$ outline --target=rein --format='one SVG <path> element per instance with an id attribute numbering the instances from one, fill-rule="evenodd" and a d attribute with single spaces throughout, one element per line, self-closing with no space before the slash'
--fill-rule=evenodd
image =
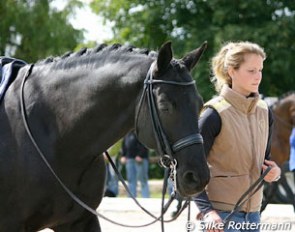
<path id="1" fill-rule="evenodd" d="M 239 199 L 235 205 L 233 209 L 227 216 L 223 221 L 224 227 L 228 224 L 233 215 L 238 212 L 241 208 L 263 185 L 264 183 L 264 177 L 268 174 L 272 167 L 270 166 L 267 167 L 267 168 L 257 180 L 251 185 Z"/>
<path id="2" fill-rule="evenodd" d="M 105 220 L 117 225 L 129 227 L 140 227 L 148 225 L 152 224 L 151 223 L 145 224 L 147 225 L 135 226 L 131 226 L 122 224 L 109 219 L 101 214 L 97 212 L 82 201 L 68 188 L 58 176 L 51 166 L 40 148 L 34 138 L 30 128 L 28 124 L 27 116 L 25 108 L 24 95 L 24 85 L 26 80 L 29 76 L 30 75 L 33 68 L 34 64 L 31 64 L 25 75 L 21 84 L 20 96 L 21 100 L 21 111 L 22 117 L 26 131 L 30 139 L 43 161 L 46 165 L 52 174 L 67 194 L 78 204 L 83 208 L 88 211 L 94 215 L 99 217 L 105 219 Z M 155 216 L 152 217 L 156 218 Z"/>
<path id="3" fill-rule="evenodd" d="M 139 207 L 146 213 L 155 219 L 149 223 L 141 225 L 128 225 L 116 222 L 102 215 L 81 200 L 66 186 L 53 169 L 40 148 L 35 139 L 29 126 L 24 97 L 24 86 L 27 79 L 30 75 L 35 64 L 31 64 L 24 76 L 20 88 L 20 94 L 21 114 L 25 129 L 32 143 L 43 161 L 54 177 L 68 195 L 78 204 L 83 208 L 92 214 L 106 220 L 107 221 L 120 226 L 133 228 L 146 227 L 160 220 L 162 224 L 162 231 L 164 231 L 163 222 L 170 222 L 176 219 L 188 204 L 185 204 L 181 211 L 173 220 L 164 221 L 163 215 L 164 216 L 175 197 L 174 193 L 164 207 L 164 197 L 167 185 L 167 177 L 164 178 L 163 188 L 162 205 L 161 214 L 159 217 L 155 216 L 139 204 L 139 203 L 133 196 L 132 198 Z M 194 81 L 181 83 L 169 81 L 152 80 L 151 69 L 152 71 L 152 65 L 147 75 L 146 80 L 151 80 L 145 82 L 144 93 L 148 92 L 149 99 L 149 103 L 153 124 L 156 131 L 156 141 L 163 146 L 162 141 L 164 141 L 165 149 L 161 146 L 161 153 L 163 158 L 161 163 L 165 168 L 170 167 L 171 169 L 170 177 L 176 181 L 176 167 L 177 163 L 175 159 L 171 158 L 173 153 L 193 144 L 198 143 L 203 143 L 202 135 L 198 134 L 191 135 L 179 140 L 171 146 L 169 144 L 161 124 L 157 113 L 152 91 L 152 83 L 160 83 L 178 85 L 185 86 L 194 84 Z M 110 162 L 119 178 L 122 182 L 128 193 L 132 196 L 132 195 L 125 182 L 122 176 L 119 172 L 110 158 L 107 152 L 104 153 L 108 156 Z M 164 159 L 167 158 L 171 161 L 169 164 Z M 163 154 L 165 150 L 169 156 Z M 176 184 L 174 184 L 175 190 L 176 192 Z M 147 88 L 148 84 L 149 83 L 150 88 Z"/>

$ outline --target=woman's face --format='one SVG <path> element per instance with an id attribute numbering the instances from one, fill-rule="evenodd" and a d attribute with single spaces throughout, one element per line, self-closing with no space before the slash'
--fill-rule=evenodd
<path id="1" fill-rule="evenodd" d="M 249 53 L 244 55 L 244 62 L 242 63 L 238 69 L 229 68 L 229 75 L 231 76 L 232 80 L 232 89 L 237 92 L 245 96 L 249 96 L 252 93 L 258 93 L 259 87 L 262 77 L 263 62 L 263 58 L 260 55 L 254 54 Z"/>

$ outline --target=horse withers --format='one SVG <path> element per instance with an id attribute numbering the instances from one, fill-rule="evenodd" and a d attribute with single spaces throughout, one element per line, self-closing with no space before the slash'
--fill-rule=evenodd
<path id="1" fill-rule="evenodd" d="M 79 198 L 89 206 L 95 209 L 99 206 L 103 196 L 105 177 L 105 165 L 102 153 L 130 130 L 135 129 L 141 142 L 157 151 L 175 163 L 176 173 L 175 179 L 178 192 L 184 196 L 191 196 L 203 190 L 209 180 L 209 173 L 198 127 L 198 113 L 202 106 L 202 101 L 190 74 L 205 49 L 206 44 L 188 54 L 181 59 L 173 59 L 172 54 L 171 43 L 168 42 L 156 53 L 141 49 L 117 45 L 109 46 L 101 45 L 93 49 L 84 49 L 77 53 L 69 53 L 63 56 L 40 61 L 33 66 L 25 66 L 21 68 L 16 78 L 7 90 L 0 109 L 0 181 L 1 185 L 0 198 L 0 232 L 26 232 L 49 228 L 57 232 L 96 232 L 101 231 L 97 217 L 76 203 L 64 190 L 53 173 Z"/>

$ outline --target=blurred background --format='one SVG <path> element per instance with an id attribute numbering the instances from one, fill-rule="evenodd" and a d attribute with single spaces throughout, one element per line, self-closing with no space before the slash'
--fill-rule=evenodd
<path id="1" fill-rule="evenodd" d="M 248 40 L 259 44 L 264 47 L 268 57 L 264 64 L 263 79 L 260 91 L 264 96 L 279 96 L 295 88 L 295 81 L 293 68 L 295 67 L 295 1 L 277 0 L 247 0 L 130 0 L 126 1 L 116 0 L 26 0 L 0 0 L 0 54 L 15 57 L 29 62 L 33 62 L 51 56 L 59 56 L 69 50 L 73 51 L 78 50 L 82 47 L 93 47 L 97 44 L 102 43 L 112 44 L 113 43 L 130 44 L 138 47 L 156 50 L 167 40 L 172 41 L 175 57 L 196 48 L 204 41 L 208 41 L 208 47 L 198 67 L 193 74 L 197 82 L 198 89 L 205 101 L 211 98 L 215 91 L 210 81 L 210 59 L 225 41 Z"/>

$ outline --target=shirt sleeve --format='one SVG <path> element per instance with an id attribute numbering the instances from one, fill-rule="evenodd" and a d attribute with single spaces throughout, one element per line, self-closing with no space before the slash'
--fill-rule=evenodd
<path id="1" fill-rule="evenodd" d="M 206 156 L 207 158 L 216 136 L 220 133 L 221 127 L 221 119 L 217 111 L 212 108 L 207 108 L 201 115 L 199 121 L 199 129 L 204 141 L 204 148 Z M 206 192 L 204 191 L 198 195 L 194 196 L 193 199 L 197 206 L 203 215 L 212 210 L 213 208 L 212 204 L 211 204 Z"/>
<path id="2" fill-rule="evenodd" d="M 204 141 L 204 148 L 206 156 L 207 157 L 216 137 L 220 132 L 221 128 L 221 119 L 219 115 L 215 109 L 211 108 L 207 108 L 201 115 L 199 121 L 199 129 Z"/>
<path id="3" fill-rule="evenodd" d="M 273 124 L 273 120 L 274 122 L 273 117 L 272 111 L 269 107 L 268 111 L 269 113 L 268 112 L 269 118 L 269 132 L 267 144 L 265 155 L 265 159 L 270 160 L 271 158 L 271 144 L 272 138 Z"/>

